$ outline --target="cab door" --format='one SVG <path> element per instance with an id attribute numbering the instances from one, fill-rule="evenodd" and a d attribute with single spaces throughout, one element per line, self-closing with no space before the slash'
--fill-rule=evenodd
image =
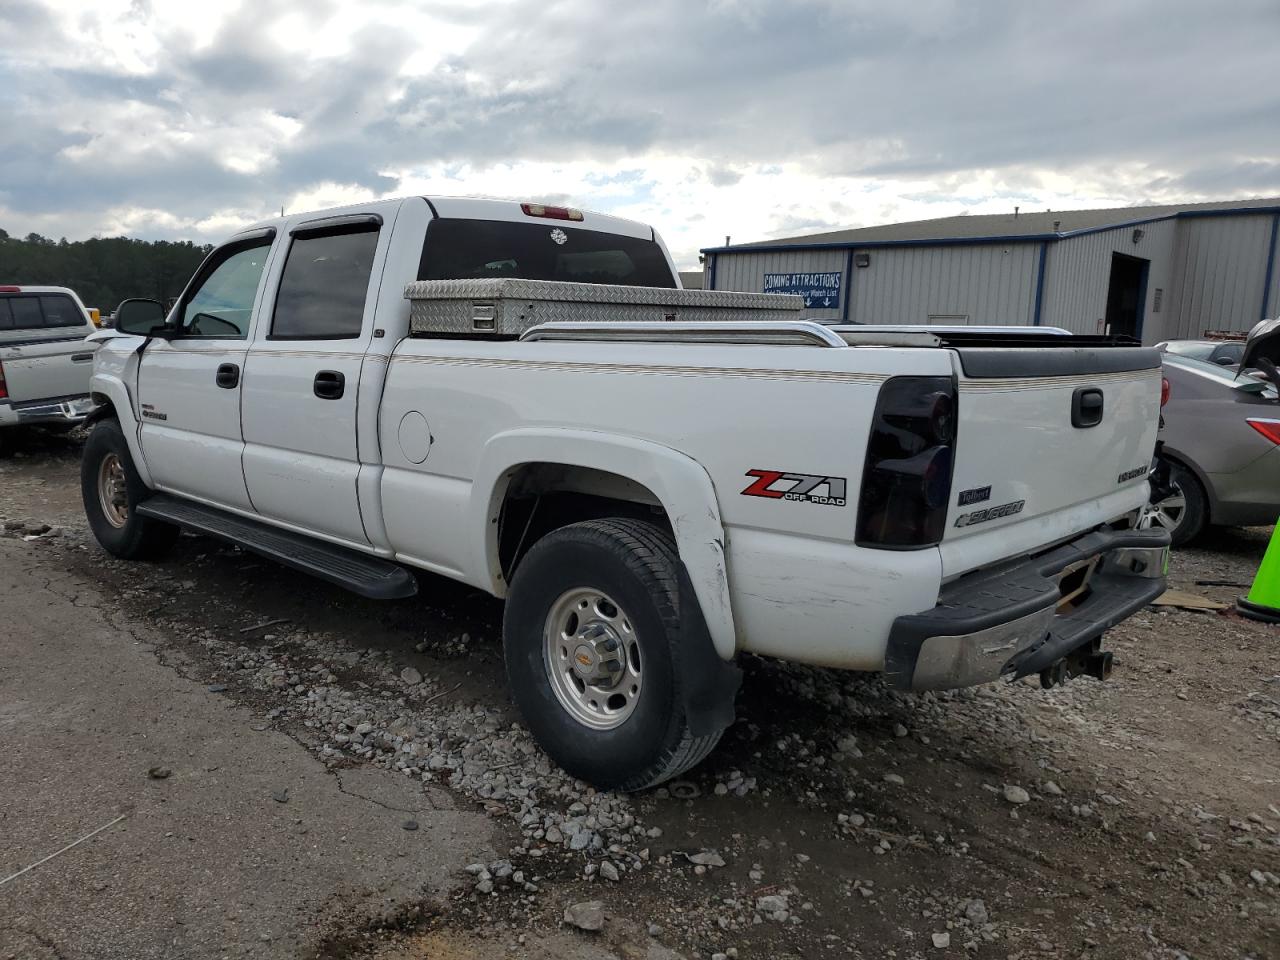
<path id="1" fill-rule="evenodd" d="M 370 544 L 362 522 L 358 493 L 357 398 L 365 352 L 371 339 L 378 284 L 390 232 L 379 213 L 340 215 L 293 225 L 282 248 L 283 265 L 273 299 L 249 353 L 243 388 L 244 469 L 249 497 L 261 516 L 360 547 Z"/>
<path id="2" fill-rule="evenodd" d="M 160 489 L 238 510 L 252 511 L 242 469 L 241 388 L 250 332 L 262 295 L 262 283 L 276 230 L 268 229 L 239 237 L 213 253 L 202 265 L 169 319 L 178 327 L 170 339 L 151 339 L 141 356 L 138 380 L 141 445 L 152 477 Z"/>

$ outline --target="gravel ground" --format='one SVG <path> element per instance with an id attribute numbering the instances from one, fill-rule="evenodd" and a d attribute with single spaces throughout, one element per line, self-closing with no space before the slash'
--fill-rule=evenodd
<path id="1" fill-rule="evenodd" d="M 489 816 L 508 840 L 504 856 L 460 870 L 453 893 L 391 923 L 335 914 L 316 957 L 568 956 L 569 944 L 602 956 L 781 957 L 1280 958 L 1280 629 L 1222 614 L 1154 607 L 1109 634 L 1116 669 L 1110 682 L 1079 680 L 1047 692 L 1030 680 L 944 695 L 902 696 L 875 678 L 749 659 L 736 722 L 712 757 L 684 780 L 638 795 L 601 794 L 561 774 L 533 744 L 514 712 L 502 677 L 499 603 L 467 588 L 424 575 L 419 598 L 391 605 L 366 601 L 210 540 L 186 536 L 162 564 L 132 565 L 111 560 L 93 542 L 80 516 L 76 438 L 31 438 L 0 466 L 5 534 L 98 587 L 120 615 L 166 637 L 156 656 L 178 675 L 228 700 L 305 747 L 330 769 L 373 771 L 439 790 Z M 1229 602 L 1241 587 L 1199 585 L 1197 579 L 1247 585 L 1262 556 L 1269 530 L 1224 530 L 1174 557 L 1174 586 Z"/>

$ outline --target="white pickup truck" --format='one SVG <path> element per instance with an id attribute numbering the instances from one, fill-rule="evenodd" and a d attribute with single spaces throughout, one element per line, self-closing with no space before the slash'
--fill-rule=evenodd
<path id="1" fill-rule="evenodd" d="M 884 674 L 900 688 L 931 691 L 1038 673 L 1044 683 L 1110 670 L 1101 634 L 1162 592 L 1168 534 L 1128 527 L 1146 499 L 1161 396 L 1160 357 L 1152 350 L 1026 328 L 1001 331 L 827 327 L 798 319 L 724 323 L 759 295 L 680 291 L 671 259 L 651 227 L 602 215 L 516 202 L 416 197 L 284 217 L 252 226 L 212 252 L 166 317 L 153 301 L 122 304 L 115 329 L 101 331 L 92 385 L 96 421 L 82 460 L 84 506 L 99 542 L 118 557 L 157 557 L 183 528 L 223 538 L 371 597 L 399 598 L 416 592 L 415 569 L 441 574 L 505 598 L 504 647 L 511 690 L 533 734 L 563 768 L 604 788 L 638 789 L 678 774 L 705 757 L 732 720 L 742 652 Z M 657 322 L 628 320 L 642 304 L 656 304 Z"/>
<path id="2" fill-rule="evenodd" d="M 92 406 L 88 393 L 95 345 L 84 342 L 96 329 L 79 298 L 70 289 L 50 286 L 0 285 L 0 426 L 39 425 L 47 427 L 72 427 L 84 421 Z"/>

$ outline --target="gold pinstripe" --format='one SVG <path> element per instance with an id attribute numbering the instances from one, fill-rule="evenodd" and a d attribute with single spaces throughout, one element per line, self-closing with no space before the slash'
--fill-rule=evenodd
<path id="1" fill-rule="evenodd" d="M 747 368 L 574 362 L 570 361 L 520 360 L 504 358 L 446 357 L 430 357 L 411 355 L 396 355 L 391 358 L 392 363 L 476 366 L 501 369 L 517 368 L 544 371 L 588 373 L 641 374 L 689 377 L 693 376 L 848 383 L 878 384 L 889 378 L 890 374 L 850 373 L 845 372 L 757 368 Z"/>
<path id="2" fill-rule="evenodd" d="M 693 376 L 842 383 L 878 384 L 898 374 L 885 374 L 789 369 L 599 363 L 506 358 L 460 357 L 443 357 L 306 350 L 266 349 L 259 354 L 267 356 L 322 360 L 367 360 L 377 363 L 397 363 L 474 366 L 503 369 L 513 368 L 576 373 L 645 374 L 688 377 Z M 1157 378 L 1161 373 L 1158 369 L 1080 376 L 960 380 L 959 385 L 961 393 L 990 393 L 1019 392 L 1057 387 L 1077 386 L 1084 382 L 1095 384 L 1132 382 L 1136 379 Z M 233 349 L 173 349 L 189 355 L 212 356 L 244 352 L 248 347 Z"/>
<path id="3" fill-rule="evenodd" d="M 983 379 L 979 380 L 961 380 L 959 384 L 961 393 L 1015 392 L 1061 387 L 1074 387 L 1083 384 L 1131 383 L 1136 381 L 1159 380 L 1161 371 L 1157 369 L 1093 375 L 1076 375 L 1060 377 Z"/>

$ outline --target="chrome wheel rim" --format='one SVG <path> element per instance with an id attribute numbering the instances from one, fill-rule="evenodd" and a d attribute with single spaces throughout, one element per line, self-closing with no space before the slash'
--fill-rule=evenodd
<path id="1" fill-rule="evenodd" d="M 128 507 L 126 478 L 122 462 L 116 454 L 110 452 L 100 461 L 97 488 L 102 512 L 109 524 L 118 529 L 124 527 L 128 520 Z"/>
<path id="2" fill-rule="evenodd" d="M 1184 520 L 1186 509 L 1186 498 L 1181 489 L 1175 487 L 1172 493 L 1160 501 L 1150 502 L 1143 507 L 1138 520 L 1138 529 L 1146 529 L 1157 527 L 1162 528 L 1172 533 Z"/>
<path id="3" fill-rule="evenodd" d="M 640 646 L 630 618 L 607 594 L 594 588 L 580 587 L 565 592 L 551 606 L 544 625 L 544 664 L 551 687 L 559 703 L 578 722 L 591 729 L 610 730 L 624 723 L 634 711 L 642 689 L 642 664 Z"/>

